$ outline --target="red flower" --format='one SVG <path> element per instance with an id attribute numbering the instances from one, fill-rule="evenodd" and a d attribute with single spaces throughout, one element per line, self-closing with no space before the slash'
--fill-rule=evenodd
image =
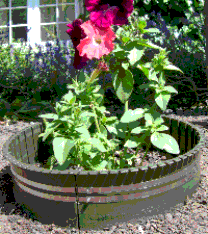
<path id="1" fill-rule="evenodd" d="M 86 55 L 88 59 L 92 59 L 95 58 L 99 59 L 104 55 L 108 55 L 114 49 L 114 45 L 113 41 L 116 37 L 114 32 L 113 31 L 110 27 L 105 29 L 106 30 L 102 30 L 94 25 L 90 20 L 88 20 L 80 26 L 84 31 L 86 35 L 86 37 L 80 41 L 80 44 L 76 47 L 79 51 L 80 56 L 84 56 Z"/>
<path id="2" fill-rule="evenodd" d="M 73 45 L 75 49 L 74 65 L 73 63 L 73 65 L 75 69 L 81 69 L 85 66 L 87 65 L 87 61 L 90 60 L 85 56 L 81 57 L 79 54 L 79 50 L 78 52 L 77 47 L 79 44 L 81 39 L 85 38 L 86 36 L 86 35 L 83 30 L 80 26 L 83 22 L 81 19 L 77 19 L 73 21 L 72 24 L 67 24 L 67 28 L 68 27 L 70 28 L 66 30 L 66 32 L 71 38 Z"/>
<path id="3" fill-rule="evenodd" d="M 113 1 L 101 0 L 85 0 L 85 5 L 87 10 L 91 12 L 90 16 L 90 20 L 102 29 L 110 27 L 112 25 L 124 25 L 129 23 L 127 18 L 130 16 L 133 11 L 133 0 L 126 0 L 111 2 Z"/>

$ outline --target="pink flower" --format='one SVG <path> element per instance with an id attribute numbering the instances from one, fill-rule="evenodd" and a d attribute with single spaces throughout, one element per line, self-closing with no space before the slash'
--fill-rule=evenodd
<path id="1" fill-rule="evenodd" d="M 79 45 L 77 47 L 80 56 L 85 56 L 85 54 L 88 59 L 92 59 L 94 58 L 99 59 L 104 55 L 108 55 L 114 49 L 114 45 L 113 41 L 116 37 L 114 32 L 113 31 L 110 27 L 105 29 L 106 30 L 102 30 L 94 25 L 90 20 L 88 20 L 80 26 L 84 31 L 84 32 L 87 36 L 83 39 L 81 40 Z"/>
<path id="2" fill-rule="evenodd" d="M 108 1 L 104 0 L 85 0 L 85 5 L 87 10 L 91 12 L 90 16 L 90 20 L 94 23 L 100 28 L 102 29 L 110 27 L 112 25 L 124 25 L 129 23 L 127 18 L 130 16 L 133 11 L 133 0 L 123 0 L 115 2 Z"/>
<path id="3" fill-rule="evenodd" d="M 75 54 L 73 66 L 76 68 L 74 69 L 80 69 L 87 65 L 87 61 L 90 60 L 85 56 L 81 57 L 79 54 L 79 50 L 78 52 L 77 47 L 79 44 L 81 39 L 85 38 L 86 36 L 86 35 L 83 30 L 80 26 L 83 22 L 81 19 L 77 19 L 73 21 L 72 24 L 67 24 L 67 28 L 68 27 L 70 28 L 66 30 L 67 34 L 71 37 L 72 42 L 75 49 Z"/>

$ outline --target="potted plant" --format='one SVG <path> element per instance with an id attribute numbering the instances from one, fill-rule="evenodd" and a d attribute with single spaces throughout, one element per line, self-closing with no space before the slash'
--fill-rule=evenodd
<path id="1" fill-rule="evenodd" d="M 120 5 L 108 9 L 109 5 L 100 6 L 101 10 L 97 12 L 93 10 L 96 4 L 86 0 L 87 10 L 91 12 L 91 19 L 83 23 L 81 19 L 74 20 L 72 24 L 67 25 L 70 29 L 66 31 L 71 37 L 75 50 L 74 67 L 81 70 L 91 58 L 99 59 L 97 67 L 90 76 L 81 71 L 68 87 L 68 91 L 55 106 L 56 113 L 50 113 L 41 115 L 45 123 L 45 130 L 41 124 L 35 124 L 12 137 L 5 143 L 4 152 L 10 163 L 15 182 L 14 192 L 17 201 L 21 201 L 44 223 L 56 223 L 62 226 L 77 226 L 86 229 L 100 229 L 116 223 L 127 221 L 143 216 L 147 216 L 164 212 L 184 200 L 194 192 L 199 181 L 200 169 L 199 162 L 201 149 L 204 145 L 205 134 L 198 128 L 191 124 L 172 118 L 168 118 L 161 114 L 160 110 L 165 111 L 172 94 L 178 92 L 166 83 L 164 70 L 168 69 L 183 72 L 169 62 L 166 51 L 143 38 L 143 34 L 155 31 L 155 29 L 145 29 L 146 23 L 144 19 L 138 18 L 135 26 L 139 34 L 136 39 L 131 30 L 120 27 L 115 35 L 111 28 L 111 24 L 122 25 L 133 12 L 133 1 L 126 0 Z M 143 84 L 138 88 L 152 88 L 155 92 L 153 105 L 142 108 L 130 109 L 128 101 L 134 87 L 134 78 L 130 69 L 135 66 L 140 69 L 147 76 L 149 83 Z M 110 72 L 112 76 L 112 82 L 117 96 L 124 105 L 124 112 L 121 118 L 111 115 L 102 104 L 104 96 L 100 86 L 97 82 L 100 72 Z M 150 63 L 142 63 L 141 59 L 149 47 L 159 50 Z M 157 162 L 147 161 L 154 154 L 147 155 L 156 148 L 158 153 L 166 152 L 165 161 L 160 156 Z M 43 142 L 48 139 L 48 150 L 38 149 L 38 137 L 42 137 Z M 44 153 L 48 154 L 45 158 L 47 162 L 37 167 L 35 159 L 44 157 Z M 120 11 L 122 4 L 125 4 L 125 13 L 122 19 L 115 15 L 123 15 Z M 112 68 L 107 65 L 113 56 L 117 61 Z M 116 37 L 121 40 L 121 44 L 113 44 Z"/>

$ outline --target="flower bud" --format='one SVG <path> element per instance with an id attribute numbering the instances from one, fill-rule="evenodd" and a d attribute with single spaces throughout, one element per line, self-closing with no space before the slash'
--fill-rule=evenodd
<path id="1" fill-rule="evenodd" d="M 98 65 L 98 70 L 107 71 L 109 71 L 109 67 L 108 66 L 104 61 L 100 61 Z"/>

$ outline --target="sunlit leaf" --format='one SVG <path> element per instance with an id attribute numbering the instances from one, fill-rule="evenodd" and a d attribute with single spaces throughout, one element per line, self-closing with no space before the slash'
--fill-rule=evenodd
<path id="1" fill-rule="evenodd" d="M 166 66 L 162 69 L 167 70 L 171 70 L 178 71 L 182 73 L 184 72 L 179 68 L 173 65 L 170 64 Z"/>
<path id="2" fill-rule="evenodd" d="M 102 142 L 101 143 L 100 139 L 96 138 L 91 138 L 87 140 L 89 141 L 88 142 L 96 148 L 101 152 L 106 152 L 107 151 L 104 146 Z"/>
<path id="3" fill-rule="evenodd" d="M 144 50 L 139 50 L 135 48 L 131 50 L 129 56 L 128 54 L 129 61 L 132 66 L 137 62 L 140 60 L 144 53 Z"/>
<path id="4" fill-rule="evenodd" d="M 179 154 L 180 152 L 179 146 L 177 142 L 173 137 L 169 135 L 164 133 L 160 133 L 156 132 L 151 135 L 150 139 L 153 145 L 159 148 L 160 149 L 165 150 L 169 153 L 174 154 Z"/>
<path id="5" fill-rule="evenodd" d="M 157 131 L 165 131 L 169 129 L 170 128 L 164 125 L 161 125 L 158 129 L 157 127 Z"/>
<path id="6" fill-rule="evenodd" d="M 144 111 L 144 109 L 140 108 L 138 108 L 134 110 L 129 110 L 125 112 L 123 116 L 121 118 L 120 122 L 124 123 L 128 123 L 133 122 L 143 117 Z"/>
<path id="7" fill-rule="evenodd" d="M 165 92 L 166 93 L 162 92 L 158 94 L 155 94 L 155 100 L 157 104 L 163 111 L 166 110 L 168 103 L 171 97 L 171 95 Z"/>
<path id="8" fill-rule="evenodd" d="M 176 93 L 177 95 L 178 92 L 174 87 L 170 86 L 165 86 L 164 89 L 169 92 L 172 93 Z"/>
<path id="9" fill-rule="evenodd" d="M 160 30 L 156 28 L 148 28 L 150 29 L 146 29 L 145 28 L 144 33 L 160 33 Z"/>
<path id="10" fill-rule="evenodd" d="M 56 159 L 60 165 L 63 165 L 67 158 L 68 154 L 70 151 L 74 146 L 76 142 L 74 140 L 63 138 L 65 137 L 55 137 L 53 140 L 53 146 L 54 154 L 56 158 Z"/>
<path id="11" fill-rule="evenodd" d="M 115 73 L 113 77 L 113 85 L 116 92 L 117 97 L 119 98 L 121 102 L 125 103 L 129 98 L 133 90 L 134 82 L 133 76 L 131 72 L 122 68 L 122 69 L 119 70 L 119 72 Z"/>
<path id="12" fill-rule="evenodd" d="M 140 142 L 138 137 L 134 136 L 133 136 L 128 140 L 127 140 L 124 146 L 125 147 L 131 148 L 135 148 L 142 142 Z"/>
<path id="13" fill-rule="evenodd" d="M 132 130 L 131 133 L 134 134 L 139 134 L 146 131 L 147 128 L 146 128 L 143 126 L 139 127 L 137 127 Z"/>

